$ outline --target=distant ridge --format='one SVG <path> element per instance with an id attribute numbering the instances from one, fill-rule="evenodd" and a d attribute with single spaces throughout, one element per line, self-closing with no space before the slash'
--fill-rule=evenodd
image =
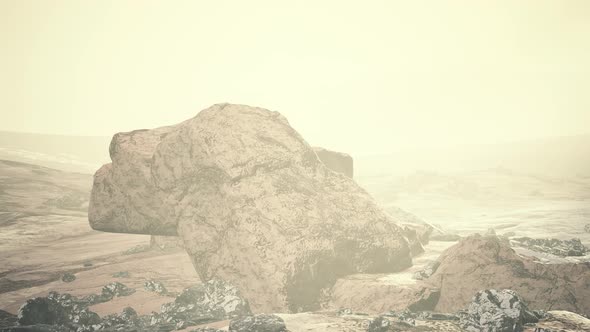
<path id="1" fill-rule="evenodd" d="M 108 149 L 111 138 L 104 136 L 73 136 L 0 131 L 0 159 L 10 160 L 39 165 L 51 168 L 67 171 L 91 174 L 98 169 L 101 165 L 110 161 L 108 151 Z"/>
<path id="2" fill-rule="evenodd" d="M 406 150 L 394 152 L 387 154 L 355 157 L 359 176 L 390 175 L 406 175 L 417 171 L 454 172 L 475 171 L 491 169 L 503 169 L 530 174 L 543 175 L 558 177 L 590 176 L 590 134 L 574 136 L 554 137 L 524 140 L 491 144 L 467 144 L 460 146 Z"/>

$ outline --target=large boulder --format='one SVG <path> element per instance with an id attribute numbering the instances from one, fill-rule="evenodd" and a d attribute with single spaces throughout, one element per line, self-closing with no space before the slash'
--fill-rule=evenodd
<path id="1" fill-rule="evenodd" d="M 454 312 L 464 307 L 470 302 L 473 295 L 482 289 L 510 289 L 517 292 L 524 301 L 533 309 L 552 310 L 565 310 L 590 315 L 590 263 L 570 263 L 548 264 L 542 263 L 531 257 L 518 255 L 510 246 L 509 241 L 493 236 L 472 235 L 462 240 L 445 251 L 438 260 L 440 264 L 433 275 L 424 281 L 442 290 L 435 310 L 445 312 Z"/>
<path id="2" fill-rule="evenodd" d="M 201 279 L 207 281 L 217 277 L 237 285 L 254 310 L 270 312 L 310 310 L 320 307 L 318 299 L 322 289 L 330 287 L 338 277 L 354 273 L 383 273 L 399 271 L 411 265 L 410 250 L 401 230 L 387 214 L 379 208 L 371 196 L 350 178 L 327 168 L 315 152 L 279 113 L 243 105 L 219 104 L 202 111 L 195 117 L 174 126 L 116 134 L 113 138 L 110 149 L 112 164 L 104 165 L 95 175 L 89 210 L 89 218 L 92 228 L 102 231 L 159 235 L 180 235 Z"/>

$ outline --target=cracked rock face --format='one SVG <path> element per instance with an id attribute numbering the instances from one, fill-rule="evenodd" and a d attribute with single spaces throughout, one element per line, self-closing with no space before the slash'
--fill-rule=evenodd
<path id="1" fill-rule="evenodd" d="M 279 113 L 241 105 L 219 104 L 204 110 L 193 118 L 174 126 L 116 134 L 110 148 L 112 162 L 96 172 L 89 210 L 89 218 L 92 228 L 102 231 L 159 235 L 180 235 L 201 279 L 206 281 L 219 277 L 236 285 L 255 311 L 270 312 L 312 310 L 319 307 L 318 298 L 322 289 L 330 287 L 338 277 L 354 273 L 384 273 L 398 271 L 411 265 L 410 250 L 400 228 L 378 207 L 373 199 L 349 177 L 328 169 L 313 150 Z"/>

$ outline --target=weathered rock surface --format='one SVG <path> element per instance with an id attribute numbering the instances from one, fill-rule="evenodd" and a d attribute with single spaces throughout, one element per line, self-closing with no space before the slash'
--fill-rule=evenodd
<path id="1" fill-rule="evenodd" d="M 582 243 L 579 239 L 563 240 L 548 238 L 537 239 L 528 237 L 511 238 L 514 245 L 521 246 L 538 252 L 547 253 L 562 257 L 573 256 L 583 256 L 589 253 L 589 250 Z"/>
<path id="2" fill-rule="evenodd" d="M 161 313 L 153 315 L 151 321 L 151 325 L 170 323 L 179 328 L 183 328 L 201 323 L 226 319 L 250 315 L 251 313 L 249 305 L 247 301 L 243 299 L 238 289 L 234 286 L 220 280 L 214 279 L 204 284 L 198 285 L 184 290 L 173 302 L 162 305 Z"/>
<path id="3" fill-rule="evenodd" d="M 494 290 L 492 289 L 479 292 L 475 295 L 466 312 L 460 316 L 460 324 L 465 330 L 475 332 L 485 331 L 488 332 L 519 332 L 523 330 L 525 324 L 538 322 L 538 318 L 533 312 L 529 310 L 526 304 L 513 290 Z"/>
<path id="4" fill-rule="evenodd" d="M 12 326 L 16 324 L 17 320 L 17 316 L 11 313 L 7 312 L 3 310 L 0 310 L 0 328 L 2 328 Z"/>
<path id="5" fill-rule="evenodd" d="M 314 147 L 313 149 L 316 153 L 321 162 L 328 168 L 335 171 L 343 174 L 350 178 L 353 178 L 354 170 L 353 163 L 353 159 L 349 154 L 329 150 L 319 147 Z"/>
<path id="6" fill-rule="evenodd" d="M 384 273 L 398 271 L 411 265 L 410 250 L 400 228 L 377 205 L 373 199 L 350 178 L 328 169 L 313 150 L 279 113 L 242 105 L 220 104 L 206 109 L 193 118 L 174 126 L 116 134 L 110 148 L 112 164 L 106 165 L 96 172 L 89 210 L 90 225 L 95 229 L 105 231 L 180 236 L 201 279 L 205 281 L 218 277 L 236 284 L 255 310 L 269 312 L 309 310 L 317 308 L 320 290 L 329 286 L 340 276 L 355 273 Z"/>
<path id="7" fill-rule="evenodd" d="M 497 237 L 473 235 L 463 239 L 455 245 L 446 250 L 439 259 L 440 264 L 435 273 L 425 281 L 441 290 L 439 299 L 435 309 L 444 312 L 454 312 L 466 306 L 470 301 L 473 295 L 482 289 L 511 289 L 517 292 L 521 297 L 532 309 L 552 310 L 565 310 L 590 315 L 590 264 L 584 263 L 542 264 L 531 257 L 519 256 L 510 246 L 508 242 Z"/>

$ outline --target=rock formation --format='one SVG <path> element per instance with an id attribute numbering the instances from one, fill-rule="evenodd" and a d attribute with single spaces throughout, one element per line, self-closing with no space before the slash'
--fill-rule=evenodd
<path id="1" fill-rule="evenodd" d="M 218 277 L 237 285 L 255 311 L 271 312 L 309 310 L 319 307 L 318 298 L 321 290 L 331 286 L 338 277 L 354 273 L 384 273 L 398 271 L 411 265 L 410 250 L 401 230 L 386 213 L 381 210 L 367 192 L 359 187 L 351 178 L 328 169 L 313 150 L 279 113 L 241 105 L 219 104 L 206 109 L 193 118 L 174 126 L 115 134 L 110 147 L 111 163 L 96 171 L 89 209 L 89 220 L 92 227 L 101 231 L 163 235 L 180 235 L 199 275 L 203 281 Z"/>
<path id="2" fill-rule="evenodd" d="M 332 151 L 319 147 L 315 147 L 313 148 L 321 162 L 330 169 L 343 174 L 348 177 L 353 178 L 354 171 L 353 162 L 353 158 L 349 155 L 344 153 Z"/>
<path id="3" fill-rule="evenodd" d="M 444 312 L 453 312 L 460 309 L 469 303 L 473 295 L 482 289 L 511 289 L 517 292 L 531 309 L 556 310 L 566 310 L 590 315 L 590 264 L 584 263 L 545 264 L 537 261 L 532 257 L 519 256 L 510 246 L 508 241 L 494 236 L 473 235 L 463 239 L 457 244 L 445 251 L 438 260 L 440 264 L 436 271 L 426 282 L 441 290 L 439 299 L 435 309 Z"/>
<path id="4" fill-rule="evenodd" d="M 582 243 L 580 239 L 562 240 L 551 238 L 536 239 L 528 237 L 521 237 L 517 238 L 512 238 L 511 240 L 514 246 L 519 246 L 533 250 L 538 252 L 550 254 L 563 257 L 572 256 L 583 256 L 590 252 Z"/>
<path id="5" fill-rule="evenodd" d="M 526 304 L 513 290 L 496 290 L 492 289 L 478 292 L 474 297 L 467 310 L 460 318 L 460 324 L 466 331 L 475 332 L 483 331 L 496 332 L 514 332 L 523 330 L 525 324 L 538 322 L 539 317 L 529 310 Z"/>
<path id="6" fill-rule="evenodd" d="M 318 147 L 313 148 L 321 162 L 328 168 L 339 173 L 341 173 L 351 178 L 353 177 L 353 160 L 351 156 L 345 153 L 337 152 Z M 176 248 L 183 248 L 182 240 L 174 236 L 151 235 L 150 246 L 161 250 Z"/>

